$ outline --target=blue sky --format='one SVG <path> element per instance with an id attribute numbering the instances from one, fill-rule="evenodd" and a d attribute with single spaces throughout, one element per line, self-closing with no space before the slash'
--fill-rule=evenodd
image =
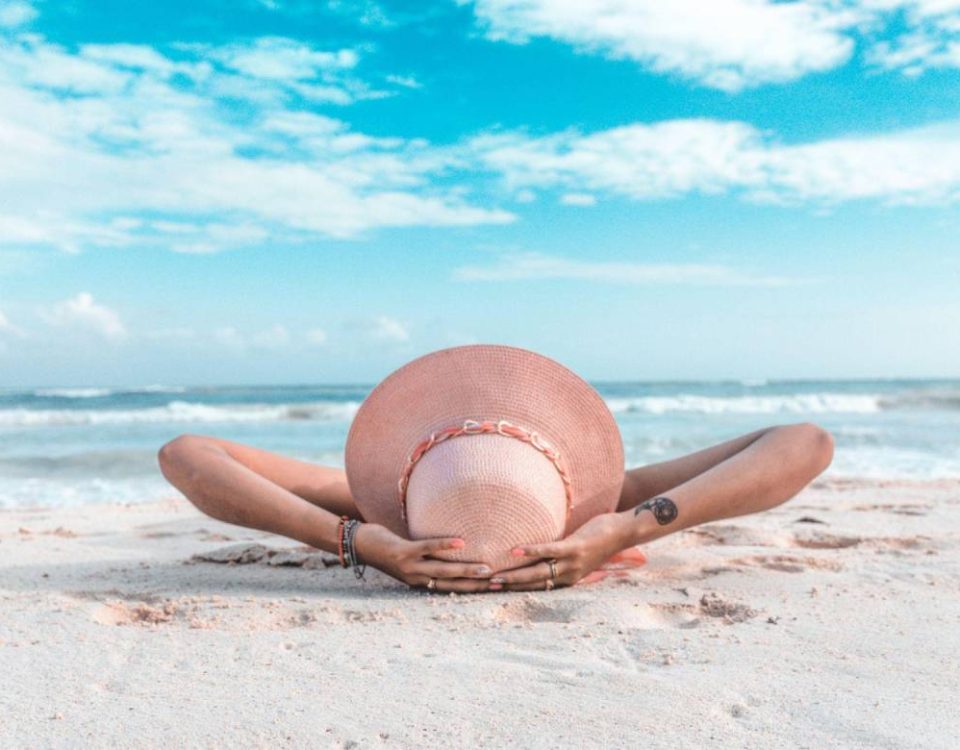
<path id="1" fill-rule="evenodd" d="M 269 0 L 148 3 L 0 1 L 0 385 L 373 382 L 416 355 L 455 344 L 498 341 L 542 351 L 594 379 L 673 379 L 960 376 L 960 0 L 633 1 L 503 0 L 424 3 Z"/>

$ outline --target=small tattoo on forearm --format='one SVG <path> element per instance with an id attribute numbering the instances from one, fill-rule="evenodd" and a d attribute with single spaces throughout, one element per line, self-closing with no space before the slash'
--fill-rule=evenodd
<path id="1" fill-rule="evenodd" d="M 642 510 L 650 510 L 654 515 L 659 525 L 665 525 L 670 523 L 676 519 L 678 515 L 678 510 L 676 505 L 670 498 L 663 496 L 658 496 L 639 504 L 635 509 L 635 516 L 640 514 Z"/>

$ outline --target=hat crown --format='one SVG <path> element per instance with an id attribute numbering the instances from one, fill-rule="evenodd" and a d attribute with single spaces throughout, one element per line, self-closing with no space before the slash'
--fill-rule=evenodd
<path id="1" fill-rule="evenodd" d="M 468 547 L 443 553 L 444 558 L 485 562 L 495 569 L 514 567 L 530 562 L 510 554 L 517 544 L 532 544 L 553 541 L 562 537 L 567 519 L 566 489 L 556 466 L 544 453 L 528 443 L 498 433 L 487 433 L 449 440 L 434 446 L 422 456 L 410 474 L 406 495 L 407 519 L 411 538 L 458 536 L 468 540 Z"/>

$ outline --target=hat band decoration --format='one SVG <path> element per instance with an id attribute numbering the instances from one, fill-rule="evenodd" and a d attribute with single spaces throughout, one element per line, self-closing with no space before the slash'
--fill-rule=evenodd
<path id="1" fill-rule="evenodd" d="M 412 471 L 417 463 L 432 447 L 451 438 L 469 435 L 495 433 L 508 437 L 512 437 L 528 443 L 547 457 L 554 465 L 563 483 L 566 497 L 566 511 L 568 519 L 573 506 L 572 487 L 570 478 L 561 460 L 559 452 L 545 441 L 537 432 L 524 429 L 505 420 L 494 421 L 490 420 L 483 421 L 465 420 L 462 425 L 449 427 L 433 433 L 417 445 L 408 458 L 406 464 L 398 482 L 398 499 L 402 521 L 406 521 L 406 493 Z"/>

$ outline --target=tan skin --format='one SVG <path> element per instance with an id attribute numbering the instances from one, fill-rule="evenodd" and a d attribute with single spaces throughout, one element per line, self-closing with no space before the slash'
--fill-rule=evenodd
<path id="1" fill-rule="evenodd" d="M 834 454 L 831 434 L 811 423 L 775 426 L 754 432 L 679 458 L 626 471 L 617 511 L 594 517 L 569 536 L 554 543 L 522 546 L 513 553 L 530 559 L 526 566 L 498 573 L 481 564 L 444 561 L 430 557 L 436 552 L 465 546 L 464 539 L 450 538 L 409 541 L 374 523 L 362 523 L 354 541 L 360 560 L 413 587 L 424 587 L 434 577 L 437 591 L 467 592 L 544 589 L 552 573 L 546 559 L 555 559 L 555 586 L 573 585 L 619 551 L 693 526 L 770 509 L 790 499 L 827 468 Z M 158 454 L 162 474 L 201 511 L 222 521 L 282 535 L 330 552 L 337 551 L 337 529 L 341 515 L 360 518 L 342 469 L 312 464 L 225 439 L 186 433 L 163 445 Z"/>

